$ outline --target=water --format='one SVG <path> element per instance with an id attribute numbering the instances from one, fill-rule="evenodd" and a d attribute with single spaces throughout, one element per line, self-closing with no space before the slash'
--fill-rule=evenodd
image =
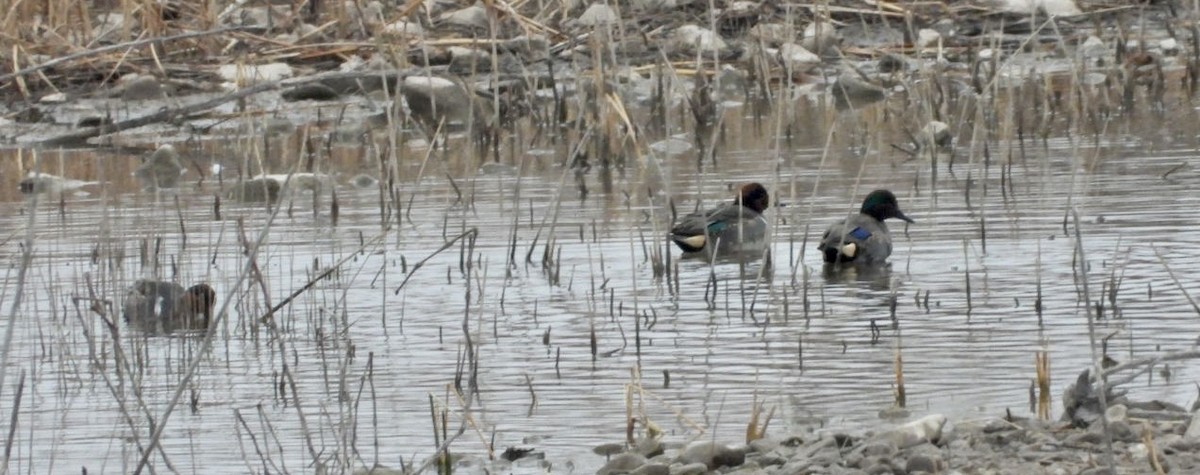
<path id="1" fill-rule="evenodd" d="M 32 205 L 8 185 L 0 191 L 0 252 L 6 265 L 0 300 L 9 326 L 24 238 L 33 236 L 34 254 L 14 326 L 3 399 L 11 402 L 21 374 L 25 379 L 9 468 L 16 472 L 130 472 L 148 436 L 148 416 L 160 421 L 203 339 L 193 336 L 144 336 L 110 313 L 120 330 L 120 354 L 102 318 L 88 309 L 92 294 L 113 310 L 134 278 L 155 275 L 214 284 L 228 311 L 167 424 L 154 464 L 182 472 L 313 471 L 312 458 L 344 457 L 354 467 L 424 460 L 435 448 L 430 401 L 447 410 L 451 434 L 462 423 L 462 400 L 453 393 L 468 329 L 478 354 L 478 390 L 467 426 L 450 450 L 476 459 L 518 444 L 544 449 L 556 472 L 591 472 L 604 462 L 590 447 L 624 439 L 627 412 L 664 430 L 670 444 L 702 437 L 741 441 L 755 400 L 773 413 L 770 434 L 873 426 L 894 400 L 896 355 L 901 355 L 908 409 L 914 414 L 942 412 L 959 421 L 1012 413 L 1029 416 L 1035 352 L 1049 352 L 1055 400 L 1093 358 L 1073 255 L 1075 226 L 1063 224 L 1071 207 L 1079 211 L 1091 301 L 1105 303 L 1094 333 L 1120 361 L 1194 346 L 1200 318 L 1186 299 L 1200 275 L 1194 232 L 1195 137 L 1191 123 L 1149 114 L 1114 120 L 1100 142 L 1059 132 L 1047 141 L 991 141 L 990 158 L 962 141 L 952 170 L 942 155 L 934 184 L 928 159 L 909 159 L 887 145 L 902 140 L 895 121 L 874 110 L 849 113 L 810 129 L 798 129 L 778 150 L 744 109 L 731 109 L 725 145 L 713 166 L 697 171 L 695 152 L 657 158 L 659 175 L 632 170 L 606 195 L 589 173 L 586 198 L 560 164 L 568 147 L 553 145 L 508 157 L 525 172 L 482 174 L 476 165 L 437 155 L 422 167 L 423 149 L 411 151 L 401 170 L 402 222 L 382 234 L 379 191 L 339 187 L 336 227 L 327 199 L 301 195 L 275 218 L 249 273 L 242 240 L 257 241 L 270 216 L 262 205 L 221 202 L 221 220 L 214 215 L 215 177 L 162 197 L 139 191 L 129 176 L 137 158 L 121 155 L 42 152 L 46 171 L 106 183 Z M 670 196 L 680 213 L 729 199 L 728 184 L 756 179 L 788 205 L 771 209 L 774 267 L 759 280 L 762 265 L 678 260 L 678 295 L 656 276 L 647 249 L 663 245 Z M 823 276 L 815 241 L 828 223 L 854 208 L 875 187 L 893 188 L 914 225 L 891 224 L 896 240 L 891 273 L 875 280 Z M 1169 380 L 1153 371 L 1129 386 L 1135 396 L 1188 404 L 1195 398 L 1193 364 L 1173 363 Z M 353 147 L 342 147 L 323 165 L 341 181 L 379 168 Z M 344 258 L 341 266 L 275 313 L 276 334 L 258 318 Z M 10 183 L 29 165 L 30 152 L 7 151 L 2 172 Z M 195 163 L 237 162 L 211 144 Z M 798 114 L 831 117 L 824 109 L 801 103 Z M 667 185 L 647 202 L 646 184 Z M 716 276 L 715 298 L 708 299 L 710 272 Z M 443 243 L 465 232 L 469 235 L 444 250 Z M 1044 311 L 1035 311 L 1039 280 Z M 538 471 L 524 461 L 514 471 Z"/>

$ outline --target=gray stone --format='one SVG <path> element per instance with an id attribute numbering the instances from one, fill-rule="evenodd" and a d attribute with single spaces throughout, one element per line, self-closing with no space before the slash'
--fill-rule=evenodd
<path id="1" fill-rule="evenodd" d="M 164 189 L 177 187 L 179 180 L 185 169 L 180 160 L 180 155 L 172 145 L 164 144 L 157 149 L 135 170 L 134 174 L 141 182 L 145 189 Z"/>
<path id="2" fill-rule="evenodd" d="M 676 458 L 675 462 L 686 464 L 702 463 L 712 469 L 723 467 L 734 467 L 744 464 L 746 452 L 746 447 L 735 448 L 711 441 L 699 441 L 688 445 Z"/>
<path id="3" fill-rule="evenodd" d="M 897 448 L 895 444 L 887 440 L 882 440 L 878 441 L 873 441 L 865 443 L 860 446 L 858 451 L 864 456 L 868 457 L 891 456 L 897 452 Z"/>
<path id="4" fill-rule="evenodd" d="M 158 79 L 150 76 L 139 76 L 124 82 L 121 94 L 121 98 L 128 101 L 143 100 L 155 100 L 165 98 L 165 91 Z"/>
<path id="5" fill-rule="evenodd" d="M 597 475 L 614 475 L 633 471 L 641 467 L 647 463 L 647 458 L 639 454 L 631 453 L 624 453 L 612 457 L 601 469 L 597 471 Z"/>
<path id="6" fill-rule="evenodd" d="M 439 17 L 439 23 L 462 28 L 485 30 L 489 28 L 489 22 L 486 8 L 478 3 L 474 5 L 447 13 Z"/>
<path id="7" fill-rule="evenodd" d="M 911 474 L 919 472 L 923 472 L 931 474 L 939 473 L 942 464 L 940 459 L 929 455 L 919 454 L 909 457 L 905 465 L 905 471 Z"/>
<path id="8" fill-rule="evenodd" d="M 578 17 L 577 21 L 580 25 L 593 27 L 617 23 L 620 19 L 616 12 L 608 5 L 601 3 L 594 3 Z"/>
<path id="9" fill-rule="evenodd" d="M 693 463 L 689 464 L 672 464 L 670 471 L 670 475 L 702 475 L 708 472 L 708 466 L 702 463 Z"/>
<path id="10" fill-rule="evenodd" d="M 726 48 L 726 43 L 716 32 L 693 24 L 685 24 L 676 29 L 674 36 L 674 42 L 677 50 L 692 53 L 697 53 L 704 54 L 722 50 Z"/>
<path id="11" fill-rule="evenodd" d="M 630 475 L 669 475 L 671 471 L 668 465 L 660 463 L 648 463 L 631 472 Z"/>
<path id="12" fill-rule="evenodd" d="M 886 92 L 882 87 L 869 83 L 853 71 L 847 71 L 842 73 L 832 86 L 831 90 L 837 110 L 855 109 L 884 100 L 886 96 Z"/>

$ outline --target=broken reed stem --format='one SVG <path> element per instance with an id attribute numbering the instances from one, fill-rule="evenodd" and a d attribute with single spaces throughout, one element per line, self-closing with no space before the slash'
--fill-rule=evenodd
<path id="1" fill-rule="evenodd" d="M 1175 285 L 1181 292 L 1195 311 L 1200 315 L 1200 307 L 1182 284 L 1167 262 L 1165 258 L 1157 246 L 1151 244 L 1151 248 L 1155 254 L 1156 257 L 1167 273 Z"/>
<path id="2" fill-rule="evenodd" d="M 1035 353 L 1035 362 L 1037 386 L 1039 391 L 1038 396 L 1037 414 L 1040 419 L 1045 420 L 1049 420 L 1051 407 L 1050 384 L 1051 380 L 1050 375 L 1050 366 L 1049 353 L 1043 350 Z"/>
<path id="3" fill-rule="evenodd" d="M 1100 405 L 1100 419 L 1103 426 L 1103 433 L 1106 446 L 1105 461 L 1112 473 L 1116 473 L 1113 443 L 1107 415 L 1108 403 L 1107 398 L 1108 384 L 1103 376 L 1101 359 L 1097 352 L 1097 342 L 1095 330 L 1095 316 L 1092 311 L 1092 306 L 1088 304 L 1090 296 L 1087 272 L 1088 267 L 1082 242 L 1080 218 L 1077 209 L 1071 208 L 1075 234 L 1075 251 L 1079 274 L 1082 285 L 1084 309 L 1087 320 L 1088 335 L 1090 344 L 1091 358 L 1094 367 L 1093 372 L 1099 373 L 1096 379 L 1097 393 Z"/>

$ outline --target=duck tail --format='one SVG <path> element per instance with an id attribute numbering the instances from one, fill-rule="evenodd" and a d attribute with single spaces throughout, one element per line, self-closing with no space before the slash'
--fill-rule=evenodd
<path id="1" fill-rule="evenodd" d="M 824 255 L 824 261 L 828 263 L 849 262 L 853 261 L 857 254 L 857 243 L 844 243 L 840 246 L 828 245 L 821 248 Z"/>
<path id="2" fill-rule="evenodd" d="M 673 242 L 681 249 L 685 252 L 693 253 L 702 251 L 706 244 L 707 239 L 705 234 L 701 234 L 690 236 L 671 234 L 670 237 Z"/>

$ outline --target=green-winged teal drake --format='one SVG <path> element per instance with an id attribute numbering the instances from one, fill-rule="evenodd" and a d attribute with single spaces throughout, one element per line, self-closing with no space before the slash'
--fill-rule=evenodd
<path id="1" fill-rule="evenodd" d="M 766 242 L 767 223 L 762 214 L 769 205 L 769 195 L 765 187 L 758 183 L 749 183 L 741 187 L 738 196 L 731 202 L 707 211 L 688 214 L 680 219 L 670 232 L 670 239 L 686 253 L 715 252 L 722 254 L 760 251 Z"/>
<path id="2" fill-rule="evenodd" d="M 831 225 L 824 234 L 818 247 L 823 254 L 825 263 L 850 263 L 871 265 L 883 264 L 892 252 L 892 239 L 884 220 L 894 217 L 910 223 L 914 222 L 900 210 L 897 199 L 890 190 L 876 190 L 867 195 L 859 212 Z"/>
<path id="3" fill-rule="evenodd" d="M 167 333 L 178 330 L 204 330 L 208 328 L 216 301 L 216 292 L 207 284 L 198 284 L 186 289 L 176 283 L 146 279 L 139 279 L 128 291 L 123 302 L 124 316 L 127 322 L 147 331 Z"/>

